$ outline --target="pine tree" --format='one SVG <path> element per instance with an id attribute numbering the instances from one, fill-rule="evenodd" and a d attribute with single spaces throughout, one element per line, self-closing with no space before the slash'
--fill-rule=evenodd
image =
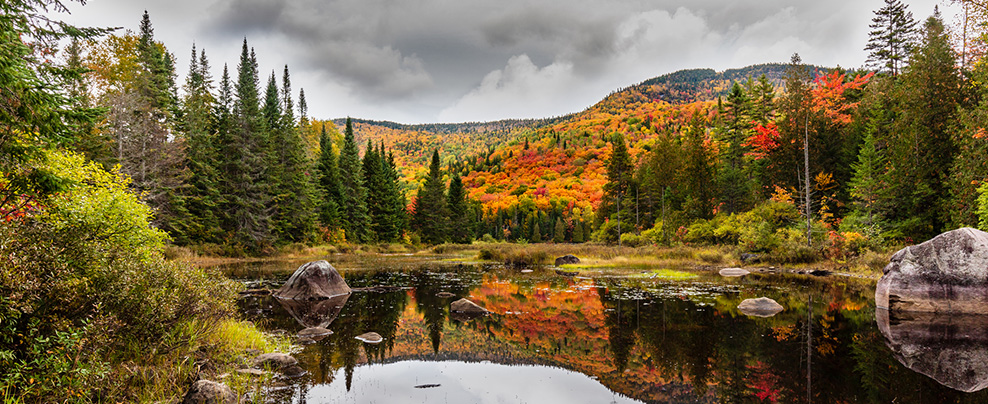
<path id="1" fill-rule="evenodd" d="M 369 240 L 378 241 L 377 233 L 387 225 L 388 218 L 385 211 L 386 195 L 387 189 L 384 183 L 385 180 L 381 158 L 381 154 L 377 152 L 369 139 L 368 139 L 362 164 L 364 180 L 367 190 L 367 201 L 368 215 L 370 223 L 370 229 Z"/>
<path id="2" fill-rule="evenodd" d="M 561 217 L 557 217 L 555 221 L 554 231 L 553 242 L 557 243 L 561 243 L 565 242 L 566 236 L 566 226 L 565 222 Z"/>
<path id="3" fill-rule="evenodd" d="M 618 133 L 613 135 L 612 142 L 612 151 L 607 168 L 607 177 L 608 181 L 603 188 L 604 194 L 598 214 L 598 221 L 602 223 L 608 217 L 612 220 L 616 220 L 617 226 L 615 230 L 616 234 L 608 234 L 607 239 L 612 240 L 619 240 L 620 235 L 626 230 L 630 231 L 634 222 L 634 215 L 628 216 L 629 204 L 625 200 L 630 194 L 633 203 L 634 194 L 629 192 L 633 187 L 633 168 L 624 138 Z"/>
<path id="4" fill-rule="evenodd" d="M 457 243 L 469 243 L 472 235 L 470 230 L 472 226 L 469 207 L 466 200 L 465 191 L 460 176 L 454 173 L 450 181 L 448 193 L 448 199 L 450 230 L 450 241 Z"/>
<path id="5" fill-rule="evenodd" d="M 908 6 L 897 0 L 885 0 L 885 5 L 880 9 L 874 12 L 875 16 L 870 24 L 869 41 L 865 48 L 869 53 L 869 57 L 866 63 L 870 66 L 885 69 L 893 76 L 897 76 L 900 72 L 911 51 L 913 39 L 916 33 L 917 21 L 914 20 L 911 12 L 907 11 Z"/>
<path id="6" fill-rule="evenodd" d="M 432 244 L 437 244 L 448 241 L 449 218 L 447 202 L 445 195 L 446 187 L 443 181 L 443 175 L 441 171 L 438 150 L 435 150 L 432 156 L 429 173 L 424 184 L 419 190 L 415 203 L 414 225 L 424 242 Z"/>
<path id="7" fill-rule="evenodd" d="M 190 172 L 187 209 L 194 219 L 190 227 L 188 236 L 191 242 L 206 243 L 218 243 L 220 239 L 220 219 L 218 215 L 222 199 L 219 186 L 219 173 L 216 165 L 219 160 L 218 142 L 214 133 L 214 111 L 217 102 L 212 93 L 212 79 L 209 72 L 209 64 L 204 50 L 198 55 L 194 44 L 191 53 L 189 72 L 186 76 L 185 95 L 181 104 L 182 114 L 181 129 L 186 145 L 185 163 Z"/>
<path id="8" fill-rule="evenodd" d="M 378 231 L 378 237 L 383 241 L 391 242 L 398 241 L 403 235 L 407 225 L 406 208 L 407 202 L 400 183 L 400 177 L 398 173 L 393 154 L 389 152 L 386 159 L 380 158 L 382 166 L 381 170 L 384 178 L 383 185 L 385 187 L 383 209 L 383 215 L 384 219 Z M 380 148 L 381 152 L 380 155 L 384 157 L 384 148 L 382 143 Z"/>
<path id="9" fill-rule="evenodd" d="M 271 232 L 271 217 L 269 209 L 271 200 L 265 154 L 268 150 L 268 139 L 264 129 L 264 119 L 260 109 L 256 58 L 252 50 L 248 51 L 248 46 L 245 38 L 237 70 L 237 79 L 235 83 L 229 125 L 229 141 L 226 145 L 223 155 L 226 179 L 223 189 L 227 199 L 224 209 L 228 217 L 228 224 L 236 242 L 251 251 L 259 251 L 273 244 Z"/>
<path id="10" fill-rule="evenodd" d="M 584 223 L 578 219 L 574 219 L 574 226 L 572 240 L 573 243 L 582 243 L 585 241 L 584 236 Z"/>
<path id="11" fill-rule="evenodd" d="M 341 152 L 339 163 L 340 184 L 342 193 L 340 207 L 342 227 L 345 231 L 345 235 L 348 241 L 359 243 L 369 241 L 370 231 L 367 204 L 367 190 L 364 184 L 364 179 L 359 152 L 354 136 L 351 119 L 347 117 L 345 129 L 344 142 Z"/>
<path id="12" fill-rule="evenodd" d="M 342 191 L 341 187 L 336 154 L 333 148 L 332 141 L 323 125 L 320 138 L 320 156 L 318 164 L 320 191 L 321 191 L 322 199 L 320 210 L 320 220 L 323 225 L 331 229 L 340 228 L 342 224 L 340 216 L 340 204 L 342 200 Z"/>
<path id="13" fill-rule="evenodd" d="M 874 134 L 876 124 L 872 123 L 859 152 L 858 161 L 852 165 L 854 173 L 850 183 L 851 190 L 850 194 L 855 203 L 855 213 L 865 218 L 864 223 L 866 227 L 871 228 L 876 224 L 874 213 L 876 204 L 879 200 L 883 186 L 881 181 L 882 171 L 885 166 L 885 160 L 876 147 L 876 142 Z"/>
<path id="14" fill-rule="evenodd" d="M 274 229 L 279 240 L 290 242 L 308 242 L 314 237 L 316 226 L 316 207 L 313 182 L 310 173 L 311 164 L 308 158 L 300 129 L 296 122 L 291 94 L 290 73 L 285 65 L 280 93 L 275 82 L 275 77 L 273 72 L 269 82 L 264 111 L 271 138 L 269 154 L 274 160 L 271 164 L 271 186 L 275 188 L 272 208 Z"/>
<path id="15" fill-rule="evenodd" d="M 950 136 L 961 99 L 961 80 L 957 65 L 956 56 L 938 13 L 925 21 L 921 40 L 912 54 L 909 65 L 902 74 L 899 97 L 902 101 L 903 112 L 896 131 L 890 142 L 889 164 L 895 169 L 890 170 L 889 195 L 895 203 L 891 212 L 885 212 L 886 219 L 899 223 L 899 231 L 915 238 L 929 238 L 944 230 L 949 217 L 947 179 L 958 149 Z"/>

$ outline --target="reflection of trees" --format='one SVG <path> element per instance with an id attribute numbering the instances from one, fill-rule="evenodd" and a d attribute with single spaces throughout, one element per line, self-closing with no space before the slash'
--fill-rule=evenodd
<path id="1" fill-rule="evenodd" d="M 447 317 L 449 303 L 467 295 L 470 288 L 468 284 L 454 281 L 450 282 L 451 278 L 448 273 L 434 273 L 427 270 L 429 268 L 423 268 L 413 279 L 414 297 L 419 311 L 423 313 L 434 353 L 438 353 L 440 345 L 442 331 Z M 437 295 L 441 292 L 447 292 L 456 295 L 451 298 L 442 298 Z"/>
<path id="2" fill-rule="evenodd" d="M 638 327 L 637 317 L 639 312 L 639 302 L 615 298 L 604 288 L 598 288 L 598 294 L 606 313 L 605 324 L 608 330 L 608 339 L 613 356 L 613 364 L 619 373 L 626 369 L 631 351 L 635 343 L 635 333 Z"/>

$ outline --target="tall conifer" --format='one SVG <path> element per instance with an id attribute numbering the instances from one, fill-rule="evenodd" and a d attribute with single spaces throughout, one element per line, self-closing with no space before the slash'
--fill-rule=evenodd
<path id="1" fill-rule="evenodd" d="M 355 242 L 369 242 L 369 222 L 367 206 L 367 191 L 365 187 L 358 147 L 354 137 L 351 119 L 347 118 L 346 122 L 344 140 L 339 162 L 340 181 L 342 194 L 340 203 L 341 223 L 348 241 Z"/>

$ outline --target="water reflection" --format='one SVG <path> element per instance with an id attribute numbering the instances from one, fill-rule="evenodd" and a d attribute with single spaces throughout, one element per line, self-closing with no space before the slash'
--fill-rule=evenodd
<path id="1" fill-rule="evenodd" d="M 340 295 L 324 300 L 298 300 L 274 298 L 288 314 L 298 322 L 303 328 L 312 327 L 319 327 L 328 328 L 337 317 L 349 298 L 349 295 Z"/>
<path id="2" fill-rule="evenodd" d="M 297 358 L 310 373 L 277 393 L 279 402 L 368 402 L 377 397 L 382 402 L 482 402 L 492 396 L 508 402 L 589 402 L 567 397 L 568 392 L 606 387 L 603 401 L 734 403 L 741 402 L 820 403 L 843 402 L 988 402 L 986 391 L 968 394 L 947 387 L 902 365 L 888 348 L 874 318 L 873 282 L 780 275 L 752 275 L 742 279 L 705 276 L 689 281 L 659 282 L 624 279 L 573 279 L 542 270 L 528 275 L 502 269 L 429 266 L 398 271 L 342 270 L 351 287 L 399 286 L 407 289 L 353 293 L 328 327 L 336 333 L 303 349 Z M 268 297 L 247 297 L 240 305 L 266 328 L 297 332 L 303 324 Z M 494 384 L 526 369 L 538 369 L 546 389 L 556 395 L 521 396 L 521 388 Z M 787 308 L 772 318 L 751 318 L 735 309 L 744 298 L 769 296 Z M 459 319 L 449 314 L 449 304 L 464 296 L 495 313 L 474 319 Z M 377 332 L 385 338 L 381 344 L 367 345 L 353 338 L 365 332 Z M 421 384 L 441 384 L 433 389 L 414 389 Z M 436 378 L 415 377 L 430 374 Z"/>
<path id="3" fill-rule="evenodd" d="M 879 327 L 889 346 L 898 361 L 910 369 L 928 376 L 945 386 L 964 392 L 975 392 L 988 387 L 988 316 L 972 315 L 921 313 L 897 313 L 891 318 L 888 310 L 876 309 L 876 318 Z"/>

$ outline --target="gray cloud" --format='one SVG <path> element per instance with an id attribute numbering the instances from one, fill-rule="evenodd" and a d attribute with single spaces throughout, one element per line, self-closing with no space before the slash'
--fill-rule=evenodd
<path id="1" fill-rule="evenodd" d="M 205 48 L 218 68 L 224 61 L 235 65 L 240 39 L 246 36 L 256 49 L 263 70 L 290 64 L 296 88 L 305 87 L 312 115 L 323 117 L 353 116 L 414 122 L 445 120 L 481 120 L 514 117 L 540 117 L 576 111 L 593 104 L 612 90 L 679 69 L 705 67 L 724 69 L 765 62 L 785 62 L 796 51 L 809 63 L 853 67 L 863 64 L 868 21 L 883 1 L 836 0 L 825 2 L 778 0 L 542 0 L 459 1 L 451 0 L 180 0 L 164 1 L 103 0 L 86 7 L 87 25 L 124 25 L 135 29 L 142 8 L 149 8 L 158 35 L 179 58 L 180 67 L 186 65 L 185 52 L 193 41 Z M 925 18 L 939 0 L 913 0 L 909 6 L 917 18 Z"/>

